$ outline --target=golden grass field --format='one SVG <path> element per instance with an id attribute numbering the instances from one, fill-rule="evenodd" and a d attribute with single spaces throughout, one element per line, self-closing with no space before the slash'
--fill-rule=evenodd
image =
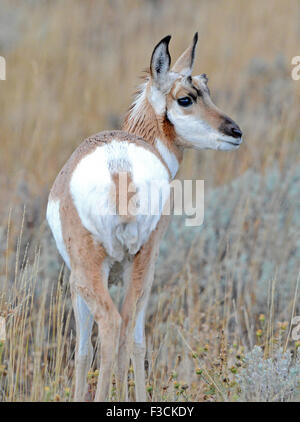
<path id="1" fill-rule="evenodd" d="M 74 343 L 75 335 L 67 273 L 57 252 L 45 220 L 47 197 L 55 177 L 72 152 L 85 137 L 105 129 L 119 128 L 143 70 L 148 67 L 154 45 L 165 35 L 173 34 L 169 50 L 174 61 L 189 44 L 195 32 L 200 32 L 194 74 L 207 72 L 213 101 L 240 125 L 244 133 L 244 143 L 237 152 L 187 151 L 179 177 L 183 179 L 205 179 L 206 202 L 204 226 L 196 231 L 185 227 L 178 216 L 171 226 L 162 246 L 147 323 L 147 388 L 149 401 L 182 401 L 299 400 L 300 361 L 296 362 L 296 351 L 300 343 L 291 339 L 291 317 L 300 314 L 297 280 L 300 268 L 300 182 L 299 171 L 300 149 L 299 113 L 300 107 L 300 82 L 291 79 L 292 57 L 299 55 L 300 5 L 297 0 L 280 1 L 202 0 L 98 0 L 32 1 L 0 0 L 0 53 L 7 61 L 7 80 L 0 82 L 0 316 L 5 317 L 7 336 L 0 343 L 0 401 L 71 401 L 73 393 Z M 253 365 L 261 365 L 262 390 L 255 389 L 245 373 Z M 99 365 L 98 353 L 89 374 L 90 399 L 95 389 Z M 263 356 L 247 355 L 256 345 L 261 345 Z M 285 350 L 291 353 L 289 368 L 283 369 L 287 361 Z M 134 374 L 129 371 L 129 386 L 134 385 Z M 95 326 L 93 342 L 97 344 L 97 331 Z M 276 372 L 272 363 L 283 366 Z"/>

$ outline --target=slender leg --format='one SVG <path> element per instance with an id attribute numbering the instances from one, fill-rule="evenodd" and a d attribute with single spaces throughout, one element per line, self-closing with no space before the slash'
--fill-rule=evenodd
<path id="1" fill-rule="evenodd" d="M 144 332 L 144 324 L 145 310 L 152 285 L 155 265 L 158 253 L 160 238 L 164 233 L 167 226 L 167 219 L 162 219 L 157 228 L 151 235 L 148 241 L 137 254 L 134 259 L 132 265 L 131 272 L 128 272 L 128 287 L 121 310 L 122 322 L 119 345 L 118 364 L 118 374 L 117 378 L 121 401 L 126 399 L 126 394 L 127 374 L 129 362 L 129 358 L 134 350 L 133 358 L 137 376 L 136 382 L 137 400 L 142 401 L 146 400 L 145 385 L 144 363 L 145 351 L 145 341 L 140 338 L 144 338 L 144 334 L 140 334 Z M 139 340 L 134 342 L 134 335 L 135 328 Z"/>
<path id="2" fill-rule="evenodd" d="M 114 364 L 117 362 L 117 357 L 119 340 L 121 323 L 121 318 L 116 308 L 111 308 L 107 314 L 103 313 L 99 319 L 98 318 L 101 343 L 100 354 L 101 352 L 101 362 L 100 373 L 96 392 L 95 401 L 104 401 L 108 400 L 109 396 L 110 387 L 112 379 L 112 372 Z M 113 302 L 110 303 L 114 306 Z"/>
<path id="3" fill-rule="evenodd" d="M 145 357 L 146 353 L 145 330 L 145 321 L 146 311 L 153 282 L 154 276 L 154 264 L 148 268 L 148 272 L 146 276 L 146 288 L 142 297 L 138 302 L 137 307 L 137 316 L 134 331 L 134 337 L 132 357 L 135 377 L 136 402 L 142 402 L 146 401 L 145 376 Z M 153 251 L 154 255 L 157 252 Z M 155 255 L 154 257 L 154 261 L 156 259 Z"/>
<path id="4" fill-rule="evenodd" d="M 127 272 L 128 281 L 128 287 L 121 310 L 122 322 L 119 345 L 118 362 L 118 371 L 117 380 L 119 388 L 121 400 L 126 399 L 127 371 L 130 357 L 133 351 L 133 359 L 136 370 L 136 396 L 138 401 L 146 401 L 145 384 L 144 359 L 145 355 L 144 324 L 145 312 L 152 285 L 154 274 L 155 264 L 158 254 L 160 241 L 165 232 L 169 222 L 169 216 L 163 216 L 160 220 L 155 231 L 153 231 L 149 239 L 137 254 L 134 259 L 131 270 Z M 133 341 L 134 330 L 138 337 L 138 341 Z"/>
<path id="5" fill-rule="evenodd" d="M 133 352 L 132 356 L 135 378 L 136 402 L 146 402 L 145 377 L 145 359 L 146 349 L 144 328 L 145 322 L 145 312 L 148 300 L 146 301 L 141 309 L 138 314 L 135 327 L 134 334 Z"/>
<path id="6" fill-rule="evenodd" d="M 100 337 L 100 348 L 101 364 L 96 393 L 95 397 L 95 401 L 106 401 L 109 397 L 109 391 L 111 383 L 112 371 L 115 361 L 116 363 L 121 323 L 121 318 L 106 288 L 103 288 L 103 282 L 99 272 L 90 274 L 88 270 L 85 275 L 87 280 L 93 280 L 93 282 L 88 286 L 80 284 L 75 285 L 76 291 L 83 297 L 89 308 L 97 324 Z"/>
<path id="7" fill-rule="evenodd" d="M 95 401 L 103 401 L 108 400 L 113 366 L 116 361 L 119 340 L 121 321 L 121 317 L 116 307 L 113 302 L 107 289 L 107 283 L 109 271 L 109 265 L 105 251 L 101 244 L 95 242 L 93 236 L 80 226 L 75 224 L 68 229 L 68 234 L 73 232 L 79 227 L 76 233 L 77 237 L 77 242 L 68 242 L 68 253 L 70 257 L 71 267 L 71 287 L 74 296 L 79 295 L 84 301 L 97 324 L 101 343 L 100 347 L 101 361 L 100 370 L 95 398 Z M 76 367 L 76 374 L 78 374 L 78 383 L 82 378 L 81 369 Z"/>
<path id="8" fill-rule="evenodd" d="M 76 338 L 75 361 L 76 374 L 75 375 L 75 401 L 83 401 L 88 387 L 86 380 L 87 373 L 91 366 L 93 354 L 93 350 L 91 342 L 91 333 L 94 319 L 86 303 L 79 294 L 72 292 L 72 299 L 76 325 Z"/>

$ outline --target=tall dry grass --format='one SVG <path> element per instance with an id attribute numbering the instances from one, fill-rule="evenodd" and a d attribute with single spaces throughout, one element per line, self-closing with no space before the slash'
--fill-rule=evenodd
<path id="1" fill-rule="evenodd" d="M 0 8 L 0 53 L 7 61 L 7 80 L 0 83 L 0 149 L 0 222 L 0 314 L 7 319 L 7 341 L 0 346 L 0 396 L 3 401 L 70 400 L 72 396 L 74 355 L 74 325 L 67 280 L 45 223 L 45 206 L 49 189 L 60 168 L 82 139 L 101 130 L 119 127 L 143 69 L 148 66 L 154 43 L 169 33 L 173 35 L 170 48 L 173 61 L 190 42 L 195 31 L 200 32 L 195 73 L 208 73 L 212 96 L 218 106 L 237 121 L 244 131 L 245 141 L 239 151 L 231 153 L 187 151 L 180 177 L 204 179 L 207 191 L 217 186 L 223 186 L 250 169 L 263 176 L 276 161 L 283 179 L 287 170 L 299 164 L 299 121 L 300 83 L 291 79 L 291 58 L 299 53 L 299 2 L 274 0 L 265 2 L 173 0 L 55 1 L 32 1 L 2 0 Z M 290 280 L 285 311 L 276 314 L 277 290 L 271 288 L 276 280 L 276 272 L 269 280 L 269 298 L 264 309 L 265 322 L 259 319 L 257 302 L 262 293 L 259 286 L 251 286 L 251 298 L 246 300 L 242 287 L 237 294 L 228 272 L 224 290 L 218 285 L 225 269 L 217 258 L 215 267 L 213 253 L 204 249 L 195 258 L 195 248 L 202 248 L 201 241 L 192 243 L 191 251 L 174 249 L 174 242 L 165 243 L 169 266 L 161 261 L 147 327 L 148 349 L 148 395 L 151 400 L 235 400 L 239 395 L 235 382 L 235 371 L 244 352 L 257 342 L 265 346 L 266 355 L 273 341 L 286 344 L 287 335 L 283 323 L 291 317 L 296 279 Z M 259 250 L 259 261 L 269 254 L 275 261 L 280 252 L 270 233 L 278 228 L 269 225 L 260 232 L 265 241 Z M 246 208 L 237 210 L 237 220 L 227 231 L 241 230 L 241 237 L 247 238 Z M 212 274 L 206 278 L 199 294 L 199 270 L 194 263 L 202 257 L 202 264 L 212 263 Z M 232 243 L 232 266 L 239 262 L 241 239 Z M 257 274 L 257 249 L 254 239 L 250 247 L 253 274 Z M 188 257 L 177 272 L 173 268 L 173 260 Z M 89 378 L 91 395 L 98 375 L 91 371 Z M 286 237 L 282 249 L 290 249 L 293 241 Z M 265 209 L 258 205 L 256 225 Z M 221 209 L 233 198 L 228 194 Z M 96 357 L 93 370 L 100 364 Z"/>

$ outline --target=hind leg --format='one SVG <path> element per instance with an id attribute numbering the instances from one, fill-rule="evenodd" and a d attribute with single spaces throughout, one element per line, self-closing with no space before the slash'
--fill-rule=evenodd
<path id="1" fill-rule="evenodd" d="M 132 356 L 133 365 L 134 369 L 135 380 L 136 402 L 146 402 L 145 377 L 145 357 L 146 353 L 145 332 L 145 313 L 148 301 L 149 293 L 140 305 L 138 310 L 136 322 L 134 332 L 134 338 Z"/>
<path id="2" fill-rule="evenodd" d="M 136 396 L 138 401 L 146 401 L 145 385 L 144 362 L 145 353 L 144 330 L 144 322 L 146 307 L 153 281 L 155 264 L 158 254 L 160 240 L 166 229 L 168 222 L 168 216 L 163 216 L 160 221 L 155 231 L 153 231 L 149 239 L 135 256 L 131 268 L 127 271 L 126 275 L 128 287 L 121 309 L 122 322 L 119 346 L 118 367 L 118 384 L 121 400 L 126 399 L 127 374 L 129 359 L 133 351 L 133 360 L 136 371 Z"/>
<path id="3" fill-rule="evenodd" d="M 100 262 L 96 271 L 90 266 L 83 263 L 76 268 L 74 277 L 75 281 L 74 289 L 85 301 L 98 326 L 98 330 L 100 339 L 100 354 L 101 360 L 100 371 L 95 398 L 95 401 L 108 401 L 113 367 L 116 361 L 121 323 L 121 318 L 119 313 L 114 304 L 106 287 L 106 279 L 104 279 L 103 262 Z M 79 366 L 76 370 L 76 374 L 80 374 L 80 370 Z"/>
<path id="4" fill-rule="evenodd" d="M 75 394 L 74 401 L 83 401 L 88 388 L 86 377 L 87 377 L 87 373 L 91 366 L 93 355 L 93 350 L 91 342 L 91 333 L 94 319 L 86 303 L 78 293 L 74 292 L 72 287 L 72 300 L 76 324 L 76 338 L 75 361 L 76 374 L 75 375 Z M 71 281 L 71 287 L 73 284 Z"/>

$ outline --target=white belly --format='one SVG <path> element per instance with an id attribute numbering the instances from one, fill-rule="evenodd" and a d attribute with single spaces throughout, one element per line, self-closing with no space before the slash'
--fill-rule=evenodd
<path id="1" fill-rule="evenodd" d="M 83 225 L 106 250 L 107 254 L 114 260 L 121 261 L 126 253 L 135 254 L 148 239 L 151 233 L 155 228 L 161 216 L 162 209 L 168 196 L 165 189 L 169 187 L 169 176 L 167 170 L 157 156 L 144 148 L 133 143 L 113 141 L 105 145 L 97 147 L 93 152 L 85 156 L 79 163 L 73 173 L 70 183 L 70 191 L 76 208 Z M 136 190 L 135 196 L 140 199 L 144 198 L 143 194 L 150 188 L 151 183 L 164 192 L 163 197 L 154 195 L 154 200 L 157 196 L 159 203 L 153 205 L 153 200 L 151 205 L 152 209 L 142 215 L 138 214 L 131 221 L 125 221 L 120 215 L 111 215 L 110 198 L 113 181 L 112 175 L 117 172 L 130 172 L 132 180 Z M 53 234 L 57 242 L 61 242 L 62 236 Z M 62 245 L 59 249 L 63 256 L 64 249 Z M 56 222 L 57 231 L 61 230 Z M 57 221 L 58 216 L 53 221 Z M 155 215 L 152 214 L 155 209 Z"/>

